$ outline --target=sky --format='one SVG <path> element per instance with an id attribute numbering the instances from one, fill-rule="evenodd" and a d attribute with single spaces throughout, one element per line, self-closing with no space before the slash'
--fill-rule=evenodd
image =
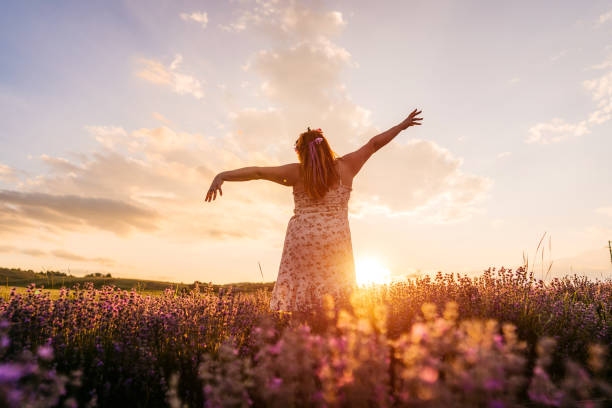
<path id="1" fill-rule="evenodd" d="M 225 283 L 276 280 L 287 223 L 294 209 L 291 188 L 264 181 L 224 183 L 224 196 L 208 204 L 203 199 L 213 177 L 221 171 L 247 166 L 270 166 L 296 162 L 293 142 L 306 127 L 321 128 L 339 156 L 351 152 L 377 134 L 401 122 L 415 108 L 422 109 L 423 125 L 407 129 L 370 159 L 355 178 L 348 210 L 355 258 L 373 260 L 399 278 L 434 272 L 476 274 L 490 267 L 517 268 L 527 259 L 537 278 L 578 274 L 599 278 L 612 278 L 611 256 L 607 246 L 612 237 L 612 7 L 611 1 L 308 1 L 129 1 L 38 1 L 6 3 L 0 16 L 0 266 L 63 271 L 77 275 L 94 272 L 147 279 Z"/>

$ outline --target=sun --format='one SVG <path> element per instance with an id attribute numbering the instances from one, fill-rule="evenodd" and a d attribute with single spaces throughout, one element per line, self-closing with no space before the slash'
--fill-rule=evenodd
<path id="1" fill-rule="evenodd" d="M 374 284 L 387 284 L 391 282 L 390 271 L 386 268 L 374 257 L 362 257 L 357 259 L 355 267 L 357 284 L 363 286 Z"/>

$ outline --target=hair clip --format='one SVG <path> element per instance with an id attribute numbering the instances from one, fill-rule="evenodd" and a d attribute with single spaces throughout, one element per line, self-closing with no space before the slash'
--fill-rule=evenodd
<path id="1" fill-rule="evenodd" d="M 323 138 L 322 137 L 318 137 L 314 139 L 309 143 L 313 143 L 320 144 L 323 140 Z"/>

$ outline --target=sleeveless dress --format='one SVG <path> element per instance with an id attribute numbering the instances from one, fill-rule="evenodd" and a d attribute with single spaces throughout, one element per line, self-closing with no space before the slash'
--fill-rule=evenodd
<path id="1" fill-rule="evenodd" d="M 323 299 L 323 295 L 327 293 L 333 296 L 336 302 L 347 300 L 350 293 L 356 286 L 356 279 L 351 237 L 348 219 L 348 203 L 352 188 L 345 185 L 340 181 L 329 189 L 325 196 L 317 200 L 311 198 L 300 184 L 293 187 L 294 205 L 294 215 L 289 220 L 277 279 L 273 289 L 270 305 L 271 310 L 280 311 L 308 311 L 320 306 Z"/>

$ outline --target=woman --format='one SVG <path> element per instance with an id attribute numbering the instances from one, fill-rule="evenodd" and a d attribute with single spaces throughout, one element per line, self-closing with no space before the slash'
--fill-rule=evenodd
<path id="1" fill-rule="evenodd" d="M 398 125 L 372 138 L 358 150 L 341 157 L 336 157 L 321 129 L 309 130 L 300 135 L 295 144 L 299 162 L 275 167 L 248 167 L 220 173 L 215 177 L 206 195 L 206 202 L 215 201 L 218 191 L 221 196 L 223 181 L 244 181 L 262 179 L 293 187 L 295 209 L 287 228 L 278 276 L 272 294 L 270 309 L 280 311 L 307 312 L 319 306 L 324 294 L 330 294 L 337 300 L 345 300 L 355 286 L 355 272 L 347 208 L 353 179 L 372 154 L 388 143 L 403 130 L 411 126 L 420 125 L 422 118 L 417 117 L 422 111 L 414 110 Z"/>

